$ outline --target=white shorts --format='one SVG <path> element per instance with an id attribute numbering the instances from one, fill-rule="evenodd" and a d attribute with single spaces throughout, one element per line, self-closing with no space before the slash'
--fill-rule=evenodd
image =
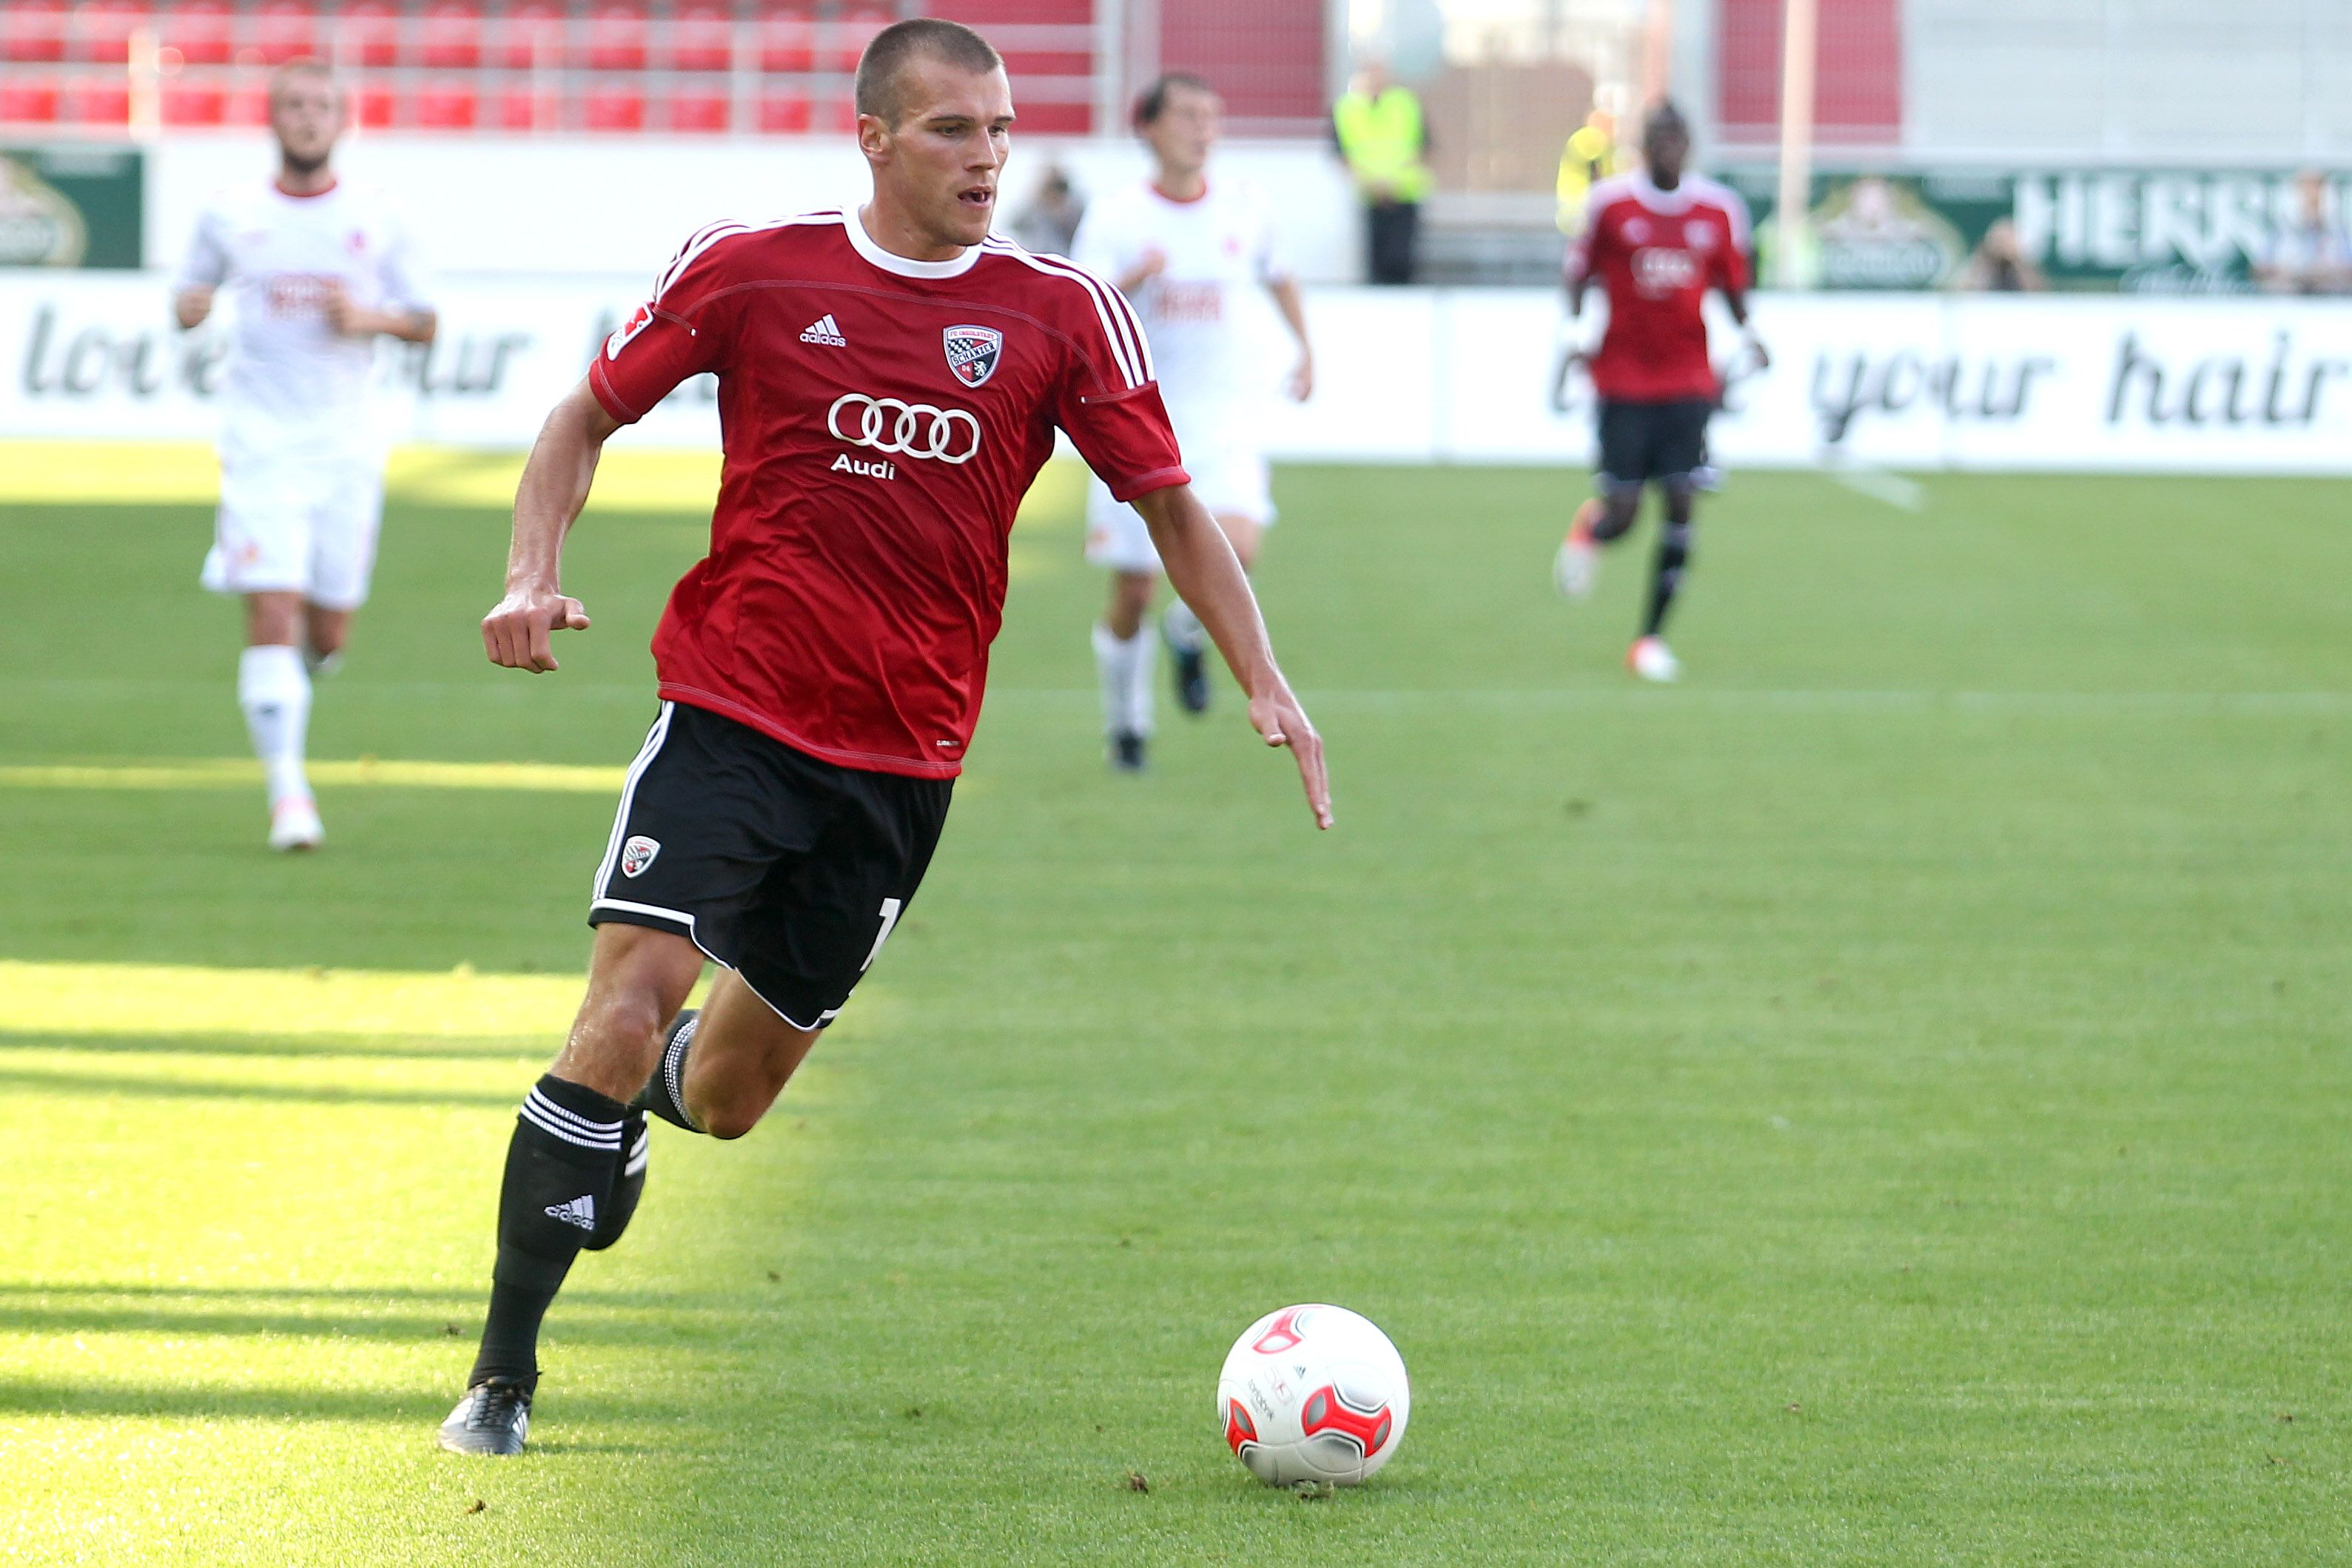
<path id="1" fill-rule="evenodd" d="M 1277 517 L 1271 497 L 1267 463 L 1262 450 L 1227 441 L 1186 448 L 1183 460 L 1193 491 L 1213 516 L 1241 516 L 1263 528 L 1273 527 Z M 1144 520 L 1132 506 L 1117 502 L 1101 480 L 1090 477 L 1085 559 L 1089 564 L 1118 571 L 1158 573 L 1162 569 Z"/>
<path id="2" fill-rule="evenodd" d="M 204 563 L 200 580 L 208 591 L 229 594 L 289 591 L 325 609 L 353 610 L 367 599 L 381 521 L 383 488 L 382 464 L 372 455 L 252 455 L 224 450 L 215 540 Z"/>

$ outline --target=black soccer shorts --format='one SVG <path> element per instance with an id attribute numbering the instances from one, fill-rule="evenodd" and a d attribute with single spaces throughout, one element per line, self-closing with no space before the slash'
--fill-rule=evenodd
<path id="1" fill-rule="evenodd" d="M 732 719 L 687 705 L 666 702 L 628 773 L 607 850 L 595 876 L 589 922 L 642 925 L 687 936 L 711 959 L 737 971 L 754 993 L 795 1028 L 818 1029 L 834 1019 L 909 904 L 930 861 L 947 816 L 952 783 L 841 768 L 807 756 Z"/>
<path id="2" fill-rule="evenodd" d="M 1695 475 L 1706 465 L 1706 430 L 1714 404 L 1701 398 L 1660 402 L 1601 401 L 1598 411 L 1601 477 L 1610 486 L 1637 486 L 1651 480 L 1674 481 Z"/>

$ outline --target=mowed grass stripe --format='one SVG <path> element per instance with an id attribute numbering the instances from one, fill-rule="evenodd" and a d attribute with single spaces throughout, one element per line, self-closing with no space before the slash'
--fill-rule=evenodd
<path id="1" fill-rule="evenodd" d="M 578 1004 L 583 981 L 578 976 L 361 971 L 321 968 L 238 968 L 118 963 L 0 962 L 0 1030 L 67 1039 L 111 1036 L 337 1037 L 362 1040 L 387 1036 L 443 1039 L 535 1037 L 551 1042 L 561 1037 Z"/>
<path id="2" fill-rule="evenodd" d="M 362 758 L 354 760 L 314 760 L 306 765 L 309 777 L 315 786 L 473 789 L 616 794 L 625 775 L 624 767 L 503 762 L 390 761 Z M 177 761 L 58 764 L 0 767 L 0 788 L 33 789 L 176 789 L 250 787 L 263 780 L 258 761 L 236 758 L 195 758 Z"/>

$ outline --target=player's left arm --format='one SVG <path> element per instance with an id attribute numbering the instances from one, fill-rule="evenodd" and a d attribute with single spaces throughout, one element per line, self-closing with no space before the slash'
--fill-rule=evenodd
<path id="1" fill-rule="evenodd" d="M 1749 227 L 1745 205 L 1733 197 L 1729 214 L 1732 223 L 1728 244 L 1717 248 L 1714 264 L 1715 280 L 1735 324 L 1741 329 L 1744 348 L 1758 371 L 1769 367 L 1770 357 L 1750 322 L 1748 301 Z"/>
<path id="2" fill-rule="evenodd" d="M 330 295 L 325 308 L 328 323 L 338 334 L 363 338 L 385 336 L 405 342 L 430 343 L 437 332 L 437 314 L 429 305 L 419 262 L 405 225 L 396 220 L 392 223 L 376 263 L 379 297 L 391 308 L 379 309 L 359 306 L 340 285 Z"/>
<path id="3" fill-rule="evenodd" d="M 1307 324 L 1302 295 L 1295 277 L 1286 275 L 1272 278 L 1266 285 L 1278 310 L 1296 340 L 1298 355 L 1288 382 L 1288 392 L 1294 401 L 1304 402 L 1312 395 L 1314 385 L 1314 359 Z"/>
<path id="4" fill-rule="evenodd" d="M 1222 528 L 1186 483 L 1150 490 L 1131 502 L 1146 522 L 1171 587 L 1197 614 L 1249 698 L 1249 717 L 1268 746 L 1291 748 L 1318 828 L 1328 829 L 1333 824 L 1328 774 L 1321 739 L 1276 663 L 1268 633 L 1248 580 Z"/>
<path id="5" fill-rule="evenodd" d="M 431 343 L 437 333 L 437 314 L 432 309 L 420 308 L 390 311 L 377 310 L 358 305 L 339 284 L 329 295 L 324 308 L 329 326 L 340 335 L 366 338 L 387 336 L 399 340 L 416 343 Z"/>

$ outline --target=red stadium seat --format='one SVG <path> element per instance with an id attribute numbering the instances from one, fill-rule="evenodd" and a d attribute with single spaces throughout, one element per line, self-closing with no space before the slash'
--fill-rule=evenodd
<path id="1" fill-rule="evenodd" d="M 340 65 L 381 68 L 395 66 L 401 57 L 401 17 L 398 6 L 390 0 L 355 0 L 341 8 L 335 18 L 332 58 Z"/>
<path id="2" fill-rule="evenodd" d="M 499 62 L 509 69 L 560 67 L 567 57 L 567 20 L 563 7 L 552 0 L 520 0 L 508 7 L 500 24 Z"/>
<path id="3" fill-rule="evenodd" d="M 826 69 L 853 73 L 868 42 L 897 17 L 890 10 L 869 5 L 845 5 L 831 25 L 826 55 Z"/>
<path id="4" fill-rule="evenodd" d="M 249 37 L 263 63 L 273 66 L 296 57 L 318 56 L 320 52 L 318 15 L 307 0 L 264 0 L 250 16 Z"/>
<path id="5" fill-rule="evenodd" d="M 129 35 L 136 28 L 150 23 L 147 6 L 139 0 L 87 0 L 73 7 L 70 29 L 73 58 L 115 64 L 127 60 Z"/>
<path id="6" fill-rule="evenodd" d="M 682 92 L 672 96 L 667 103 L 665 118 L 667 128 L 673 131 L 695 133 L 724 133 L 730 128 L 732 104 L 725 92 L 706 89 Z"/>
<path id="7" fill-rule="evenodd" d="M 634 132 L 645 130 L 646 102 L 642 89 L 635 87 L 605 85 L 593 88 L 582 96 L 582 117 L 583 129 L 595 132 Z"/>
<path id="8" fill-rule="evenodd" d="M 91 127 L 117 127 L 126 125 L 129 120 L 129 94 L 126 76 L 120 71 L 69 78 L 61 97 L 58 118 L 62 123 Z"/>
<path id="9" fill-rule="evenodd" d="M 59 92 L 56 82 L 48 78 L 11 77 L 0 79 L 0 124 L 48 124 L 57 121 L 59 112 Z"/>
<path id="10" fill-rule="evenodd" d="M 239 80 L 231 87 L 227 95 L 226 123 L 234 127 L 265 127 L 268 120 L 268 100 L 266 77 Z"/>
<path id="11" fill-rule="evenodd" d="M 367 129 L 385 129 L 394 124 L 397 100 L 395 93 L 389 88 L 373 81 L 362 81 L 352 94 L 352 108 L 356 124 Z"/>
<path id="12" fill-rule="evenodd" d="M 723 71 L 732 66 L 734 22 L 730 7 L 715 0 L 689 0 L 674 10 L 670 26 L 668 60 L 673 69 L 694 71 Z"/>
<path id="13" fill-rule="evenodd" d="M 1092 110 L 1087 104 L 1061 102 L 1032 102 L 1021 108 L 1019 115 L 1020 129 L 1028 134 L 1084 135 L 1092 131 Z"/>
<path id="14" fill-rule="evenodd" d="M 424 9 L 419 23 L 417 57 L 426 67 L 446 69 L 469 69 L 480 64 L 485 51 L 486 22 L 481 7 L 466 0 L 435 0 Z"/>
<path id="15" fill-rule="evenodd" d="M 174 82 L 164 85 L 161 93 L 161 116 L 164 124 L 177 126 L 217 126 L 226 122 L 227 104 L 227 91 L 221 86 L 203 83 L 186 84 Z"/>
<path id="16" fill-rule="evenodd" d="M 500 130 L 511 131 L 545 131 L 558 129 L 561 123 L 558 104 L 551 98 L 546 99 L 526 87 L 509 87 L 499 93 L 497 105 L 497 124 Z"/>
<path id="17" fill-rule="evenodd" d="M 420 129 L 449 131 L 472 130 L 478 119 L 478 96 L 470 83 L 461 78 L 431 83 L 417 91 L 412 104 L 411 122 Z"/>
<path id="18" fill-rule="evenodd" d="M 811 104 L 804 95 L 788 90 L 772 90 L 761 98 L 758 107 L 758 128 L 763 134 L 788 134 L 805 132 L 811 124 Z"/>
<path id="19" fill-rule="evenodd" d="M 202 66 L 227 64 L 232 57 L 234 17 L 226 0 L 185 0 L 163 13 L 159 20 L 159 42 L 162 47 L 177 50 L 181 63 Z"/>
<path id="20" fill-rule="evenodd" d="M 810 71 L 814 64 L 816 26 L 813 12 L 803 5 L 769 6 L 761 11 L 756 23 L 760 69 L 769 73 L 793 73 Z"/>
<path id="21" fill-rule="evenodd" d="M 17 62 L 53 62 L 64 59 L 69 26 L 69 11 L 63 0 L 11 0 L 0 7 L 0 59 Z M 47 88 L 54 101 L 54 83 Z"/>
<path id="22" fill-rule="evenodd" d="M 623 0 L 602 0 L 590 10 L 586 25 L 586 53 L 588 66 L 597 70 L 640 71 L 646 67 L 650 27 L 648 15 L 644 6 Z"/>

